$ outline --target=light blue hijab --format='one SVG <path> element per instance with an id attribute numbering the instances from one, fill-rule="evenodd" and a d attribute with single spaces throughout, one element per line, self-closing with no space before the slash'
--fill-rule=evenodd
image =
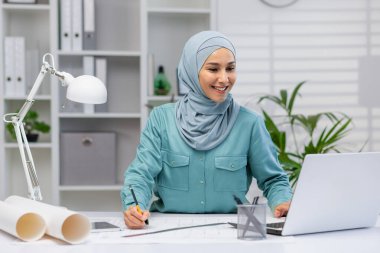
<path id="1" fill-rule="evenodd" d="M 223 48 L 229 49 L 236 58 L 235 49 L 231 42 L 221 33 L 213 31 L 203 31 L 192 36 L 185 44 L 179 64 L 178 69 L 178 73 L 179 85 L 183 85 L 189 89 L 189 92 L 176 103 L 176 119 L 177 127 L 184 141 L 193 148 L 197 150 L 209 150 L 219 145 L 227 137 L 233 126 L 238 114 L 240 107 L 233 99 L 230 93 L 224 102 L 220 103 L 216 103 L 207 97 L 200 86 L 198 74 L 209 55 L 218 49 Z"/>

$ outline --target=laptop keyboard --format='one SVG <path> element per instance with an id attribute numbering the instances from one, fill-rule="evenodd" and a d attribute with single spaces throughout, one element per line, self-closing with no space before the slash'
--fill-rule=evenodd
<path id="1" fill-rule="evenodd" d="M 278 222 L 276 223 L 269 223 L 267 224 L 267 228 L 281 228 L 283 227 L 285 222 Z"/>

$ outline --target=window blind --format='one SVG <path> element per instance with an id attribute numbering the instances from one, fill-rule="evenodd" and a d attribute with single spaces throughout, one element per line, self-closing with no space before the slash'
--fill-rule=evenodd
<path id="1" fill-rule="evenodd" d="M 298 101 L 295 108 L 296 112 L 310 114 L 324 111 L 341 112 L 353 117 L 354 129 L 345 139 L 350 151 L 357 151 L 367 142 L 364 150 L 371 151 L 380 150 L 380 93 L 379 97 L 379 108 L 368 108 L 359 104 L 358 92 L 360 88 L 358 80 L 359 58 L 363 56 L 380 55 L 380 0 L 299 0 L 293 5 L 286 8 L 272 8 L 256 0 L 218 0 L 217 5 L 217 29 L 227 35 L 235 44 L 237 51 L 237 63 L 238 79 L 232 93 L 238 102 L 255 110 L 260 110 L 256 103 L 259 96 L 270 93 L 277 95 L 280 89 L 293 89 L 300 81 L 308 81 L 301 90 L 302 96 Z M 273 109 L 271 113 L 275 115 L 279 112 Z"/>

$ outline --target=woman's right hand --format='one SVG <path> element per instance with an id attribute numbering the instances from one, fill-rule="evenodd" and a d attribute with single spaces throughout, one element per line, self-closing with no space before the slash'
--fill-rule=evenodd
<path id="1" fill-rule="evenodd" d="M 130 229 L 139 229 L 144 228 L 145 224 L 145 220 L 146 220 L 149 218 L 150 214 L 150 212 L 146 210 L 144 210 L 142 214 L 138 212 L 137 207 L 135 206 L 130 206 L 124 213 L 124 219 L 126 226 Z"/>

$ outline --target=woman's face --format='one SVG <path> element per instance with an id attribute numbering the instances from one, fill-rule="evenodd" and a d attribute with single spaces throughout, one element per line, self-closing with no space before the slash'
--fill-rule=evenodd
<path id="1" fill-rule="evenodd" d="M 235 69 L 236 65 L 235 58 L 232 52 L 225 48 L 220 48 L 212 53 L 207 59 L 201 69 L 199 73 L 199 81 L 202 88 L 207 97 L 217 103 L 223 102 L 232 88 L 236 80 L 236 73 Z"/>

